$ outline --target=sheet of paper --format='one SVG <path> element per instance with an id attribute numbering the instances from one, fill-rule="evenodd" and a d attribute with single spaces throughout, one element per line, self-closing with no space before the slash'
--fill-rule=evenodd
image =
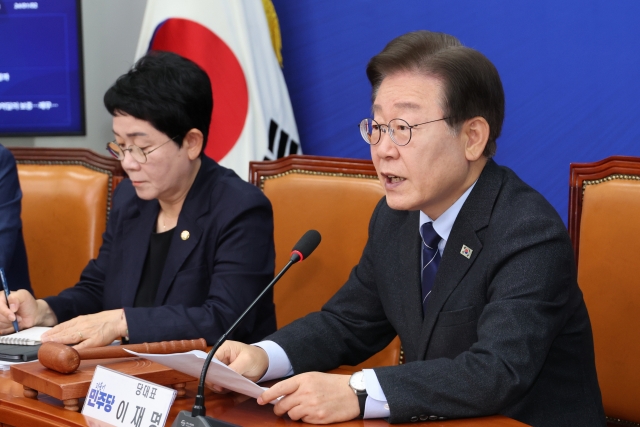
<path id="1" fill-rule="evenodd" d="M 37 363 L 37 359 L 36 361 L 24 361 L 18 360 L 20 361 L 14 361 L 0 360 L 0 371 L 9 371 L 11 365 L 19 364 L 32 363 Z"/>
<path id="2" fill-rule="evenodd" d="M 259 397 L 266 389 L 260 386 L 230 369 L 226 365 L 214 358 L 213 358 L 208 370 L 206 378 L 207 385 L 216 384 L 236 392 L 255 398 Z M 126 350 L 130 353 L 195 377 L 199 380 L 207 353 L 197 350 L 184 353 L 164 354 L 145 354 Z"/>
<path id="3" fill-rule="evenodd" d="M 0 371 L 9 371 L 11 365 L 19 363 L 29 363 L 20 361 L 16 362 L 6 361 L 0 361 Z"/>

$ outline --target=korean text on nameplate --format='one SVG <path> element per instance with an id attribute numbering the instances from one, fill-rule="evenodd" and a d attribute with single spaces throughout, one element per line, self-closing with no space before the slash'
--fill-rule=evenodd
<path id="1" fill-rule="evenodd" d="M 153 383 L 100 366 L 97 366 L 87 395 L 82 410 L 82 414 L 115 426 L 125 425 L 139 427 L 164 427 L 169 410 L 176 396 L 176 390 Z"/>

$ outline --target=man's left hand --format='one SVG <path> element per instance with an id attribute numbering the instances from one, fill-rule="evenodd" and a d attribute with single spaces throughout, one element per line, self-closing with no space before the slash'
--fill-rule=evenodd
<path id="1" fill-rule="evenodd" d="M 283 396 L 274 407 L 275 414 L 281 416 L 287 413 L 292 420 L 301 420 L 308 423 L 319 424 L 326 424 L 351 420 L 357 417 L 360 413 L 358 399 L 354 392 L 349 385 L 349 375 L 339 375 L 314 372 L 309 372 L 292 377 L 276 384 L 262 394 L 258 399 L 258 403 L 263 405 Z"/>

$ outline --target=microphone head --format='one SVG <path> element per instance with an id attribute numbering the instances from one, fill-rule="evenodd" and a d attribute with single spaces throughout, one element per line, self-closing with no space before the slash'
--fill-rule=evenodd
<path id="1" fill-rule="evenodd" d="M 319 232 L 315 230 L 308 230 L 300 239 L 296 244 L 291 252 L 291 256 L 290 260 L 294 262 L 302 261 L 302 260 L 307 258 L 317 247 L 321 241 L 321 236 Z"/>

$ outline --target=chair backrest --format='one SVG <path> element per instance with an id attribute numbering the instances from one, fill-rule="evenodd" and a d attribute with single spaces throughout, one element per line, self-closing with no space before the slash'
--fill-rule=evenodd
<path id="1" fill-rule="evenodd" d="M 87 149 L 51 148 L 10 148 L 16 159 L 20 183 L 23 194 L 22 207 L 23 231 L 29 266 L 29 270 L 33 291 L 38 298 L 54 295 L 76 283 L 82 270 L 91 259 L 95 258 L 101 245 L 114 189 L 125 176 L 119 161 L 110 157 L 99 155 Z"/>
<path id="2" fill-rule="evenodd" d="M 640 279 L 636 249 L 640 241 L 640 158 L 616 156 L 597 162 L 581 164 L 570 164 L 570 179 L 569 231 L 574 247 L 578 269 L 578 283 L 583 292 L 593 329 L 597 371 L 606 417 L 640 423 L 640 295 Z"/>
<path id="3" fill-rule="evenodd" d="M 368 224 L 373 210 L 384 194 L 371 161 L 313 156 L 293 155 L 274 161 L 250 162 L 250 182 L 260 187 L 272 203 L 274 215 L 274 235 L 276 251 L 276 270 L 280 269 L 288 261 L 292 247 L 308 229 L 317 229 L 322 236 L 322 243 L 303 265 L 293 267 L 278 283 L 273 290 L 278 326 L 281 327 L 311 312 L 316 311 L 345 283 L 351 270 L 358 262 L 368 237 Z M 398 364 L 401 356 L 399 339 L 397 338 L 386 349 L 356 368 Z"/>

